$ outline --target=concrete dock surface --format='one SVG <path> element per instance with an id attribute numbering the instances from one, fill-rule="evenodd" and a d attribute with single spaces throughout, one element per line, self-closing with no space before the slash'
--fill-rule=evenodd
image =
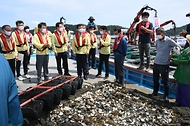
<path id="1" fill-rule="evenodd" d="M 30 63 L 28 67 L 29 69 L 28 73 L 31 77 L 31 79 L 26 79 L 22 81 L 17 80 L 17 77 L 16 80 L 18 87 L 18 91 L 20 92 L 25 90 L 30 87 L 37 85 L 37 78 L 36 63 L 36 59 L 35 57 L 31 57 Z M 105 73 L 103 71 L 101 77 L 97 78 L 94 76 L 98 73 L 97 69 L 90 69 L 89 72 L 89 76 L 88 80 L 84 80 L 84 84 L 91 84 L 98 83 L 100 81 L 105 81 L 104 77 L 105 75 Z M 50 79 L 58 75 L 57 67 L 56 66 L 56 60 L 54 56 L 50 56 L 49 59 L 49 77 Z M 125 82 L 125 87 L 128 88 L 132 89 L 136 89 L 144 93 L 148 94 L 152 93 L 152 90 L 138 85 L 136 84 L 131 84 L 127 82 Z M 74 76 L 77 76 L 77 72 L 76 61 L 71 59 L 68 59 L 69 71 L 70 74 Z M 115 78 L 113 75 L 109 75 L 109 78 L 105 80 L 107 80 L 113 82 Z M 23 68 L 21 65 L 21 73 L 23 76 Z M 174 99 L 170 99 L 170 102 L 174 102 L 176 100 Z M 44 79 L 43 76 L 43 68 L 42 71 L 42 80 Z M 63 68 L 63 72 L 64 74 L 64 70 Z"/>

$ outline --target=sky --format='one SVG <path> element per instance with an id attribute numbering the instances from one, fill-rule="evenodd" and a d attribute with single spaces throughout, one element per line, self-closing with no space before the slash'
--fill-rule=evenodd
<path id="1" fill-rule="evenodd" d="M 148 5 L 156 9 L 158 13 L 158 17 L 161 23 L 170 20 L 174 20 L 177 26 L 178 27 L 190 23 L 190 18 L 187 18 L 185 15 L 190 12 L 189 5 L 189 0 L 146 0 L 142 1 L 138 0 L 130 0 L 132 1 L 126 0 L 0 0 L 0 13 L 1 17 L 0 22 L 0 26 L 7 24 L 12 25 L 10 26 L 15 27 L 15 20 L 23 20 L 25 24 L 29 26 L 32 30 L 39 22 L 46 22 L 48 26 L 54 26 L 56 22 L 58 22 L 62 16 L 66 19 L 66 24 L 74 24 L 83 23 L 87 24 L 89 16 L 93 16 L 95 19 L 95 23 L 101 25 L 119 25 L 128 28 L 133 21 L 134 17 L 136 16 L 138 12 L 144 5 Z M 148 11 L 150 14 L 149 20 L 154 23 L 154 11 Z M 168 25 L 163 28 L 168 29 L 172 28 L 171 24 Z"/>

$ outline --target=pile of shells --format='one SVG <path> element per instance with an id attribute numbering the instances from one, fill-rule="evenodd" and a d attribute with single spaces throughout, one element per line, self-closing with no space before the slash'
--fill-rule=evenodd
<path id="1" fill-rule="evenodd" d="M 51 123 L 51 125 L 67 125 L 72 124 L 70 125 L 95 126 L 111 126 L 109 125 L 118 126 L 155 126 L 157 125 L 177 123 L 179 122 L 178 118 L 181 115 L 176 114 L 173 110 L 168 108 L 152 104 L 150 101 L 144 98 L 137 94 L 133 94 L 124 87 L 119 87 L 114 84 L 108 83 L 100 86 L 95 91 L 89 91 L 78 97 L 71 100 L 61 102 L 57 109 L 51 111 L 49 116 L 46 121 Z"/>

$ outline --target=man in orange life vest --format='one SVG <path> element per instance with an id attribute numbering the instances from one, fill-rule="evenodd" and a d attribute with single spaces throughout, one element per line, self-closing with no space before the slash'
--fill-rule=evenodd
<path id="1" fill-rule="evenodd" d="M 113 47 L 114 55 L 114 60 L 115 72 L 116 82 L 122 85 L 124 84 L 124 70 L 123 66 L 125 57 L 127 52 L 127 43 L 126 39 L 122 33 L 121 34 L 121 29 L 119 28 L 115 28 L 114 31 L 115 36 L 116 34 L 116 39 L 115 39 Z"/>
<path id="2" fill-rule="evenodd" d="M 32 53 L 33 47 L 33 42 L 32 38 L 33 40 L 32 35 L 30 32 L 30 30 L 29 26 L 25 26 L 24 29 L 26 36 L 27 37 L 30 48 L 29 51 L 30 53 L 28 59 L 28 64 L 30 64 L 30 58 Z"/>
<path id="3" fill-rule="evenodd" d="M 52 48 L 54 52 L 56 57 L 57 67 L 58 72 L 61 76 L 63 74 L 61 66 L 61 58 L 63 61 L 64 75 L 66 75 L 70 76 L 68 66 L 68 60 L 67 56 L 68 46 L 68 39 L 66 30 L 64 29 L 63 22 L 57 22 L 55 26 L 56 26 L 56 29 L 53 34 L 52 39 Z"/>
<path id="4" fill-rule="evenodd" d="M 83 24 L 78 24 L 76 28 L 77 28 L 77 30 L 76 34 L 75 34 L 73 39 L 72 46 L 73 52 L 76 57 L 77 65 L 77 73 L 79 78 L 81 78 L 82 74 L 82 70 L 83 71 L 84 79 L 86 80 L 88 79 L 87 75 L 88 77 L 87 57 L 89 53 L 90 47 L 90 40 L 89 35 L 84 28 L 85 25 Z"/>
<path id="5" fill-rule="evenodd" d="M 2 52 L 1 52 L 2 54 L 7 60 L 13 73 L 13 74 L 15 78 L 15 59 L 18 60 L 18 56 L 17 58 L 18 53 L 16 49 L 15 42 L 13 40 L 12 35 L 11 37 L 12 30 L 10 26 L 9 25 L 6 25 L 2 26 L 2 34 L 0 36 L 0 44 L 2 47 Z"/>
<path id="6" fill-rule="evenodd" d="M 111 36 L 109 35 L 107 31 L 107 27 L 106 26 L 102 26 L 100 27 L 100 31 L 101 37 L 99 39 L 100 43 L 99 48 L 99 59 L 98 74 L 95 76 L 98 77 L 101 75 L 103 62 L 105 63 L 106 72 L 105 77 L 106 80 L 109 76 L 109 64 L 110 48 Z"/>
<path id="7" fill-rule="evenodd" d="M 137 43 L 137 39 L 136 41 L 137 34 L 139 35 L 139 39 L 138 43 L 139 49 L 140 61 L 140 65 L 138 69 L 144 69 L 144 51 L 147 58 L 146 70 L 144 71 L 148 72 L 150 69 L 150 46 L 151 38 L 151 34 L 153 34 L 153 24 L 148 21 L 149 13 L 147 12 L 143 12 L 142 15 L 142 20 L 138 25 L 137 23 L 136 30 L 134 37 L 134 42 L 135 46 Z"/>
<path id="8" fill-rule="evenodd" d="M 94 32 L 95 27 L 94 26 L 90 26 L 89 29 L 90 38 L 91 46 L 91 47 L 88 57 L 89 68 L 90 66 L 90 58 L 92 58 L 92 60 L 91 65 L 93 69 L 96 69 L 95 64 L 95 58 L 97 43 L 97 38 L 95 33 Z"/>
<path id="9" fill-rule="evenodd" d="M 49 60 L 49 49 L 47 49 L 51 47 L 51 40 L 49 34 L 48 36 L 47 26 L 45 22 L 42 22 L 38 24 L 38 31 L 34 36 L 34 46 L 35 46 L 37 50 L 36 51 L 36 63 L 37 75 L 38 83 L 41 83 L 42 81 L 41 77 L 42 67 L 43 67 L 44 80 L 48 80 L 49 78 L 48 64 Z"/>
<path id="10" fill-rule="evenodd" d="M 18 53 L 19 54 L 21 55 L 22 54 L 24 55 L 23 60 L 23 61 L 24 77 L 26 78 L 30 78 L 30 76 L 28 74 L 28 56 L 30 52 L 29 51 L 29 46 L 28 41 L 25 35 L 24 30 L 24 22 L 20 20 L 16 21 L 16 27 L 17 27 L 12 34 L 13 39 L 16 45 L 16 46 Z M 17 61 L 16 62 L 16 68 L 18 80 L 22 81 L 23 79 L 20 73 L 21 61 L 19 60 Z"/>

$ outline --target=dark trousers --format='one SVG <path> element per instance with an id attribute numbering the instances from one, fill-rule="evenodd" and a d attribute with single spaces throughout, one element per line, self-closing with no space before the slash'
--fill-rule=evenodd
<path id="1" fill-rule="evenodd" d="M 104 62 L 106 70 L 106 74 L 104 75 L 109 76 L 109 56 L 111 55 L 107 54 L 100 54 L 99 57 L 99 63 L 98 70 L 98 74 L 101 74 L 102 70 L 103 62 Z"/>
<path id="2" fill-rule="evenodd" d="M 56 55 L 57 69 L 59 74 L 62 75 L 63 74 L 61 66 L 61 58 L 63 62 L 64 73 L 67 74 L 68 74 L 69 69 L 68 71 L 68 65 L 67 52 L 61 52 L 63 53 L 58 53 L 57 57 Z"/>
<path id="3" fill-rule="evenodd" d="M 139 43 L 138 48 L 139 46 L 140 63 L 140 66 L 144 66 L 144 52 L 147 58 L 147 62 L 146 67 L 149 67 L 150 65 L 150 43 L 145 44 Z"/>
<path id="4" fill-rule="evenodd" d="M 43 72 L 44 78 L 47 78 L 49 76 L 48 65 L 49 59 L 49 55 L 36 55 L 36 62 L 37 76 L 39 80 L 41 78 L 42 66 L 43 68 Z"/>
<path id="5" fill-rule="evenodd" d="M 159 75 L 161 74 L 162 81 L 164 86 L 164 95 L 167 96 L 168 96 L 169 88 L 168 82 L 169 74 L 169 65 L 162 65 L 154 64 L 153 71 L 153 77 L 154 85 L 154 89 L 153 93 L 156 94 L 158 93 L 159 89 L 159 84 L 160 86 L 159 80 L 160 76 Z"/>
<path id="6" fill-rule="evenodd" d="M 85 54 L 76 54 L 77 68 L 77 72 L 78 76 L 81 76 L 82 75 L 82 71 L 84 75 L 87 75 L 88 74 L 87 65 L 87 55 Z"/>
<path id="7" fill-rule="evenodd" d="M 28 64 L 28 54 L 27 50 L 25 51 L 19 51 L 18 53 L 24 54 L 23 64 L 24 74 L 25 76 L 28 72 L 28 66 L 27 68 Z M 20 71 L 21 63 L 22 62 L 18 60 L 17 62 L 16 60 L 16 65 L 17 77 L 21 76 Z"/>
<path id="8" fill-rule="evenodd" d="M 95 60 L 96 48 L 91 48 L 88 56 L 89 67 L 90 65 L 90 59 L 92 59 L 91 67 L 92 66 L 93 68 L 95 64 Z"/>
<path id="9" fill-rule="evenodd" d="M 124 57 L 115 57 L 114 61 L 115 69 L 115 76 L 117 81 L 118 79 L 119 83 L 119 84 L 123 85 L 124 83 L 124 70 L 123 66 L 124 62 Z"/>
<path id="10" fill-rule="evenodd" d="M 32 46 L 30 46 L 30 51 L 29 49 L 30 53 L 28 57 L 28 64 L 30 64 L 30 60 L 32 53 Z"/>
<path id="11" fill-rule="evenodd" d="M 13 59 L 9 59 L 8 62 L 13 73 L 13 74 L 15 78 L 15 58 Z"/>

